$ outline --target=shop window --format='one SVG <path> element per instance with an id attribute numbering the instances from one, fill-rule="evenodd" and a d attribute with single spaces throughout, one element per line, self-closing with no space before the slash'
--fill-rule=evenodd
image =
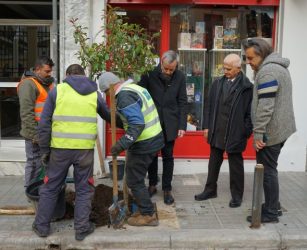
<path id="1" fill-rule="evenodd" d="M 274 11 L 273 7 L 231 6 L 219 6 L 211 7 L 207 6 L 183 5 L 175 5 L 171 7 L 170 17 L 170 49 L 178 51 L 180 59 L 179 68 L 185 73 L 187 81 L 188 105 L 188 129 L 195 130 L 201 130 L 203 127 L 203 112 L 206 102 L 210 85 L 214 79 L 223 75 L 223 60 L 226 55 L 230 53 L 235 53 L 242 56 L 241 41 L 251 37 L 262 37 L 272 44 L 273 22 Z M 245 70 L 244 64 L 242 69 Z"/>
<path id="2" fill-rule="evenodd" d="M 19 132 L 21 127 L 20 127 L 19 104 L 16 88 L 15 87 L 13 88 L 0 88 L 0 116 L 1 124 L 0 128 L 1 132 L 1 138 L 4 139 L 11 139 L 20 137 Z"/>
<path id="3" fill-rule="evenodd" d="M 127 18 L 127 22 L 130 23 L 138 24 L 143 28 L 145 29 L 147 33 L 151 36 L 156 33 L 160 33 L 161 31 L 161 24 L 162 14 L 161 10 L 142 10 L 126 9 L 124 10 L 119 12 L 119 14 L 123 15 Z M 158 56 L 160 53 L 160 37 L 154 37 L 153 40 L 154 49 L 153 53 L 157 54 Z"/>

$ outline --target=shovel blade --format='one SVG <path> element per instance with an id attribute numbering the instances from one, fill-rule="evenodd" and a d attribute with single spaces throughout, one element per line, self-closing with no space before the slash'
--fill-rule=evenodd
<path id="1" fill-rule="evenodd" d="M 123 227 L 124 223 L 126 218 L 127 208 L 125 205 L 124 200 L 122 200 L 115 203 L 113 203 L 109 208 L 109 213 L 111 225 L 112 225 L 114 229 L 118 229 Z"/>

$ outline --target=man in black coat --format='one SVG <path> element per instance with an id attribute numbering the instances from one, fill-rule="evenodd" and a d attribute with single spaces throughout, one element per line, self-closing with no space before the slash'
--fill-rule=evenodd
<path id="1" fill-rule="evenodd" d="M 171 183 L 172 181 L 174 164 L 173 151 L 175 140 L 177 137 L 182 137 L 185 133 L 187 121 L 186 108 L 187 99 L 186 90 L 186 81 L 183 73 L 177 69 L 178 59 L 178 54 L 171 50 L 166 52 L 162 55 L 160 64 L 152 71 L 142 76 L 139 85 L 147 89 L 152 97 L 157 108 L 162 128 L 164 135 L 165 145 L 161 150 L 163 162 L 162 189 L 164 192 L 164 204 L 171 205 L 174 201 L 171 191 L 172 187 Z M 149 187 L 148 189 L 151 196 L 157 192 L 156 186 L 158 181 L 158 157 L 157 155 L 148 170 L 149 182 Z"/>
<path id="2" fill-rule="evenodd" d="M 217 181 L 223 159 L 223 155 L 226 150 L 228 156 L 230 180 L 230 189 L 232 198 L 229 204 L 230 207 L 238 207 L 241 205 L 244 188 L 244 169 L 242 153 L 246 149 L 247 140 L 250 136 L 252 132 L 251 111 L 251 106 L 253 86 L 249 80 L 241 71 L 241 60 L 239 56 L 235 54 L 230 54 L 224 58 L 224 76 L 214 81 L 210 90 L 207 104 L 205 108 L 205 114 L 204 135 L 211 147 L 206 186 L 203 192 L 195 196 L 195 200 L 199 201 L 217 197 Z"/>

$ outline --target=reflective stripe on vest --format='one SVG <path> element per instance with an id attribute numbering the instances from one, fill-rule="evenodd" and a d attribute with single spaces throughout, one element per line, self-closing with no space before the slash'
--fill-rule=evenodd
<path id="1" fill-rule="evenodd" d="M 162 131 L 159 118 L 158 113 L 152 98 L 147 90 L 148 89 L 143 88 L 140 86 L 132 83 L 125 86 L 120 90 L 129 91 L 131 91 L 137 93 L 142 100 L 142 109 L 141 109 L 145 122 L 145 127 L 141 134 L 136 141 L 140 141 L 152 138 L 157 135 Z M 127 123 L 123 126 L 127 128 Z"/>
<path id="2" fill-rule="evenodd" d="M 51 147 L 55 148 L 76 149 L 93 149 L 95 145 L 95 141 L 97 136 L 97 91 L 87 95 L 82 95 L 77 92 L 68 84 L 66 82 L 57 85 L 57 93 L 56 104 L 52 119 L 52 128 Z"/>
<path id="3" fill-rule="evenodd" d="M 34 82 L 39 93 L 38 97 L 36 99 L 34 110 L 35 116 L 35 120 L 38 121 L 40 120 L 41 114 L 43 110 L 44 105 L 47 98 L 48 94 L 44 87 L 34 78 L 27 77 L 27 78 L 22 79 L 19 83 L 17 87 L 17 91 L 19 91 L 19 87 L 21 83 L 25 80 L 30 80 Z M 52 89 L 54 85 L 52 84 L 48 86 L 50 91 Z"/>

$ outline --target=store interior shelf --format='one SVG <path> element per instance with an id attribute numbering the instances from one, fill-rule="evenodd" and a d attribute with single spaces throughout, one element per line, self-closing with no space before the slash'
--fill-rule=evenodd
<path id="1" fill-rule="evenodd" d="M 205 48 L 178 48 L 179 51 L 204 51 L 204 52 L 208 50 Z"/>

